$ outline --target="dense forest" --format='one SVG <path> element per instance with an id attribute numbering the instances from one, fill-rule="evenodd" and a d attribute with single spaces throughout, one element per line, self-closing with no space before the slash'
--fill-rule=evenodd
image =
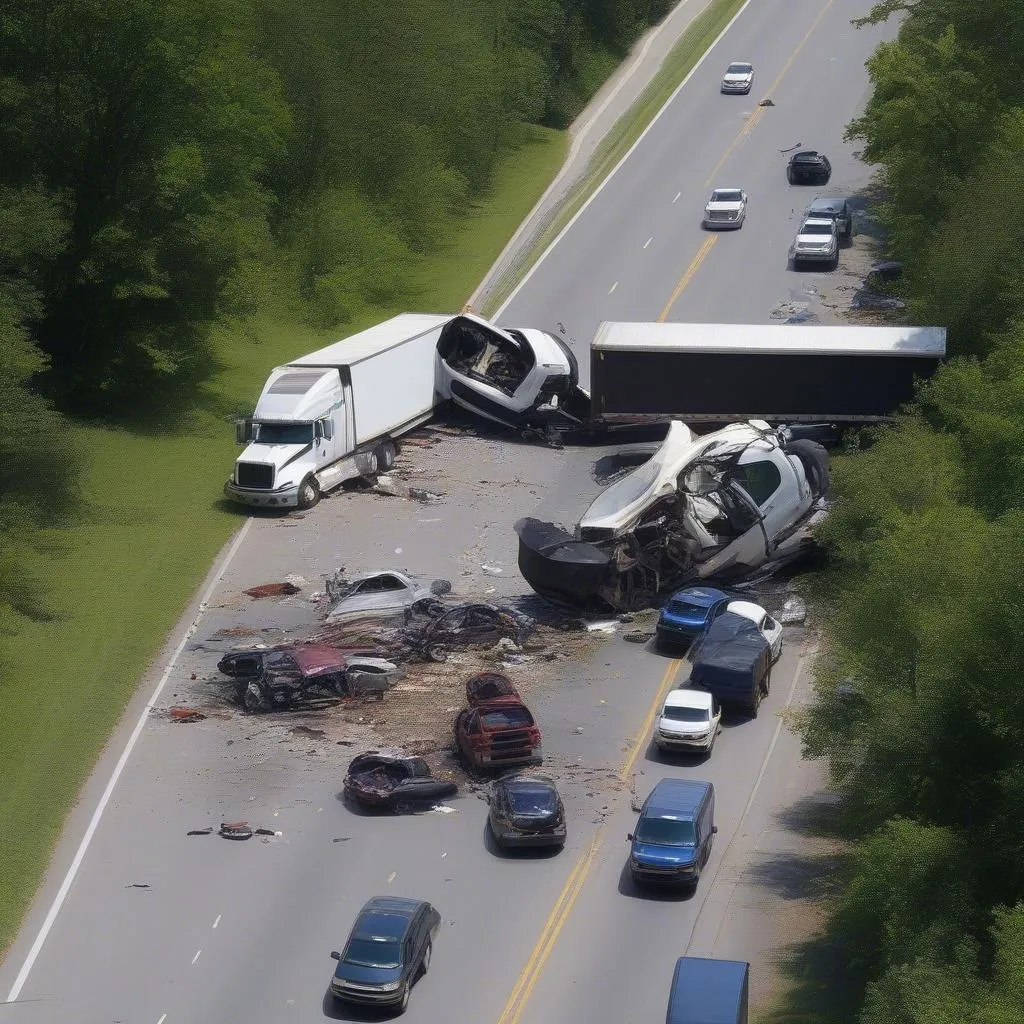
<path id="1" fill-rule="evenodd" d="M 868 64 L 873 90 L 863 115 L 848 127 L 870 161 L 881 163 L 890 253 L 906 264 L 899 287 L 911 322 L 948 324 L 951 358 L 896 427 L 884 430 L 837 468 L 838 501 L 821 534 L 832 554 L 830 569 L 815 582 L 826 630 L 814 702 L 800 722 L 807 753 L 826 756 L 858 842 L 832 922 L 864 987 L 861 1024 L 1011 1024 L 1024 1014 L 1024 573 L 1024 107 L 1024 6 L 1017 0 L 889 0 L 874 7 L 868 21 L 903 15 L 897 41 L 881 45 Z"/>
<path id="2" fill-rule="evenodd" d="M 363 308 L 406 298 L 408 262 L 436 242 L 443 225 L 486 189 L 497 160 L 519 143 L 524 124 L 565 127 L 642 31 L 668 11 L 671 0 L 403 0 L 387 5 L 334 0 L 10 0 L 0 18 L 0 474 L 0 634 L 15 629 L 21 615 L 43 615 L 20 554 L 75 501 L 76 458 L 63 417 L 135 425 L 181 403 L 217 367 L 210 327 L 225 317 L 243 317 L 271 304 L 319 329 L 343 326 Z"/>

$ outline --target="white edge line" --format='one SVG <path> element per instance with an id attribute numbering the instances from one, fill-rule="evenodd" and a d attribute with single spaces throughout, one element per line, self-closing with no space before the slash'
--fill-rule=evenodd
<path id="1" fill-rule="evenodd" d="M 740 8 L 711 44 L 630 148 L 552 242 L 548 246 L 501 306 L 493 315 L 492 320 L 497 321 L 547 257 L 633 153 L 693 76 L 700 68 L 733 25 L 750 5 L 753 0 L 746 0 Z"/>
<path id="2" fill-rule="evenodd" d="M 222 915 L 218 914 L 212 925 L 212 928 L 215 929 L 217 928 L 221 920 Z"/>
<path id="3" fill-rule="evenodd" d="M 191 962 L 194 966 L 200 957 L 202 951 L 201 948 L 196 952 Z"/>
<path id="4" fill-rule="evenodd" d="M 163 1024 L 167 1017 L 167 1013 L 163 1013 L 157 1022 L 157 1024 Z"/>
<path id="5" fill-rule="evenodd" d="M 8 1002 L 16 1001 L 68 894 L 116 785 L 157 701 L 161 694 L 185 646 L 197 628 L 215 588 L 219 584 L 243 541 L 253 520 L 249 518 L 242 527 L 228 551 L 216 576 L 203 594 L 196 614 L 177 647 L 139 718 L 125 746 L 95 809 L 65 877 L 7 997 Z"/>

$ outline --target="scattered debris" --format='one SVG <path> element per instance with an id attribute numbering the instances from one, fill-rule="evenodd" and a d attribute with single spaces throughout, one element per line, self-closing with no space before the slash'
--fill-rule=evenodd
<path id="1" fill-rule="evenodd" d="M 187 723 L 205 720 L 207 716 L 195 709 L 181 706 L 176 706 L 169 709 L 168 716 L 172 722 Z"/>
<path id="2" fill-rule="evenodd" d="M 303 586 L 307 585 L 307 580 L 299 574 L 291 573 L 293 574 L 288 574 L 284 577 L 285 581 L 301 589 Z"/>
<path id="3" fill-rule="evenodd" d="M 760 107 L 770 107 L 776 105 L 773 100 L 769 98 L 765 98 L 760 101 L 759 104 Z"/>
<path id="4" fill-rule="evenodd" d="M 315 729 L 305 725 L 298 725 L 289 730 L 291 734 L 303 736 L 318 740 L 327 740 L 327 735 L 323 730 Z"/>
<path id="5" fill-rule="evenodd" d="M 613 634 L 616 630 L 616 622 L 613 620 L 602 620 L 583 624 L 586 631 L 592 633 L 598 633 Z"/>
<path id="6" fill-rule="evenodd" d="M 482 572 L 489 575 L 499 575 L 503 573 L 502 567 L 483 564 L 480 567 Z"/>
<path id="7" fill-rule="evenodd" d="M 781 612 L 778 617 L 779 621 L 782 625 L 796 625 L 805 623 L 807 613 L 807 608 L 805 603 L 799 596 L 792 596 L 785 601 Z"/>
<path id="8" fill-rule="evenodd" d="M 855 293 L 851 301 L 851 309 L 858 310 L 901 310 L 906 308 L 906 304 L 898 298 L 870 291 L 866 289 L 861 289 Z"/>
<path id="9" fill-rule="evenodd" d="M 243 822 L 225 823 L 221 823 L 218 834 L 225 838 L 236 840 L 244 840 L 252 838 L 254 831 L 247 822 Z"/>
<path id="10" fill-rule="evenodd" d="M 274 596 L 286 596 L 298 593 L 301 588 L 290 582 L 285 581 L 278 583 L 269 583 L 252 587 L 245 590 L 244 593 L 256 599 Z"/>
<path id="11" fill-rule="evenodd" d="M 211 835 L 213 831 L 213 827 L 209 827 L 204 829 L 199 829 L 189 830 L 185 835 L 190 836 Z"/>
<path id="12" fill-rule="evenodd" d="M 145 889 L 149 889 L 151 888 L 150 884 L 146 883 L 131 883 L 127 885 L 124 888 Z"/>
<path id="13" fill-rule="evenodd" d="M 433 504 L 443 500 L 443 495 L 439 493 L 434 492 L 418 487 L 409 487 L 406 495 L 411 499 L 426 504 Z"/>
<path id="14" fill-rule="evenodd" d="M 348 841 L 353 837 L 349 836 L 340 836 L 342 837 L 337 837 L 331 840 L 334 843 L 339 843 Z"/>
<path id="15" fill-rule="evenodd" d="M 447 805 L 438 804 L 432 807 L 431 810 L 436 813 L 441 813 L 446 814 L 457 813 L 457 809 Z M 443 853 L 442 858 L 448 855 Z"/>
<path id="16" fill-rule="evenodd" d="M 635 643 L 645 643 L 654 638 L 656 632 L 652 631 L 631 631 L 623 634 L 623 639 L 628 642 Z"/>

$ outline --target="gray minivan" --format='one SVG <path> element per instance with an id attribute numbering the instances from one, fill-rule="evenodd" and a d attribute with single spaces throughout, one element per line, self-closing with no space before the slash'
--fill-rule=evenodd
<path id="1" fill-rule="evenodd" d="M 632 877 L 635 883 L 669 884 L 696 887 L 700 874 L 710 855 L 713 836 L 717 831 L 714 821 L 714 788 L 711 782 L 686 779 L 665 778 L 658 782 L 643 804 L 634 832 L 626 835 L 631 844 L 629 864 Z"/>

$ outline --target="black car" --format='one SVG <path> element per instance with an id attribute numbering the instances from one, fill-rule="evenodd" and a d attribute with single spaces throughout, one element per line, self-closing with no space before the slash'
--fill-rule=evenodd
<path id="1" fill-rule="evenodd" d="M 530 773 L 505 777 L 492 784 L 490 798 L 489 825 L 498 847 L 546 846 L 563 847 L 566 841 L 566 823 L 563 803 L 554 782 L 546 776 Z"/>
<path id="2" fill-rule="evenodd" d="M 466 647 L 495 644 L 504 637 L 510 639 L 520 646 L 536 627 L 533 620 L 514 609 L 478 603 L 455 606 L 437 616 L 418 623 L 412 618 L 403 633 L 404 640 L 414 652 L 438 662 L 445 662 L 451 650 Z"/>
<path id="3" fill-rule="evenodd" d="M 410 813 L 421 807 L 453 795 L 457 792 L 457 784 L 451 781 L 433 777 L 426 761 L 419 757 L 394 756 L 377 753 L 364 753 L 356 756 L 351 763 L 344 784 L 344 794 L 355 802 L 373 807 L 386 807 L 398 813 Z"/>
<path id="4" fill-rule="evenodd" d="M 440 915 L 429 902 L 397 897 L 376 897 L 367 902 L 358 916 L 343 950 L 331 952 L 331 957 L 338 961 L 330 986 L 332 997 L 343 1001 L 381 1007 L 393 1007 L 405 1011 L 413 984 L 429 968 L 433 940 L 440 924 Z"/>
<path id="5" fill-rule="evenodd" d="M 787 178 L 790 184 L 824 184 L 829 181 L 831 174 L 831 165 L 827 157 L 823 154 L 813 150 L 803 150 L 795 153 L 791 156 L 787 169 Z"/>
<path id="6" fill-rule="evenodd" d="M 810 218 L 830 218 L 836 223 L 839 234 L 846 239 L 852 238 L 853 226 L 853 220 L 852 211 L 848 202 L 845 198 L 830 198 L 822 197 L 814 200 L 807 209 L 805 217 Z"/>

